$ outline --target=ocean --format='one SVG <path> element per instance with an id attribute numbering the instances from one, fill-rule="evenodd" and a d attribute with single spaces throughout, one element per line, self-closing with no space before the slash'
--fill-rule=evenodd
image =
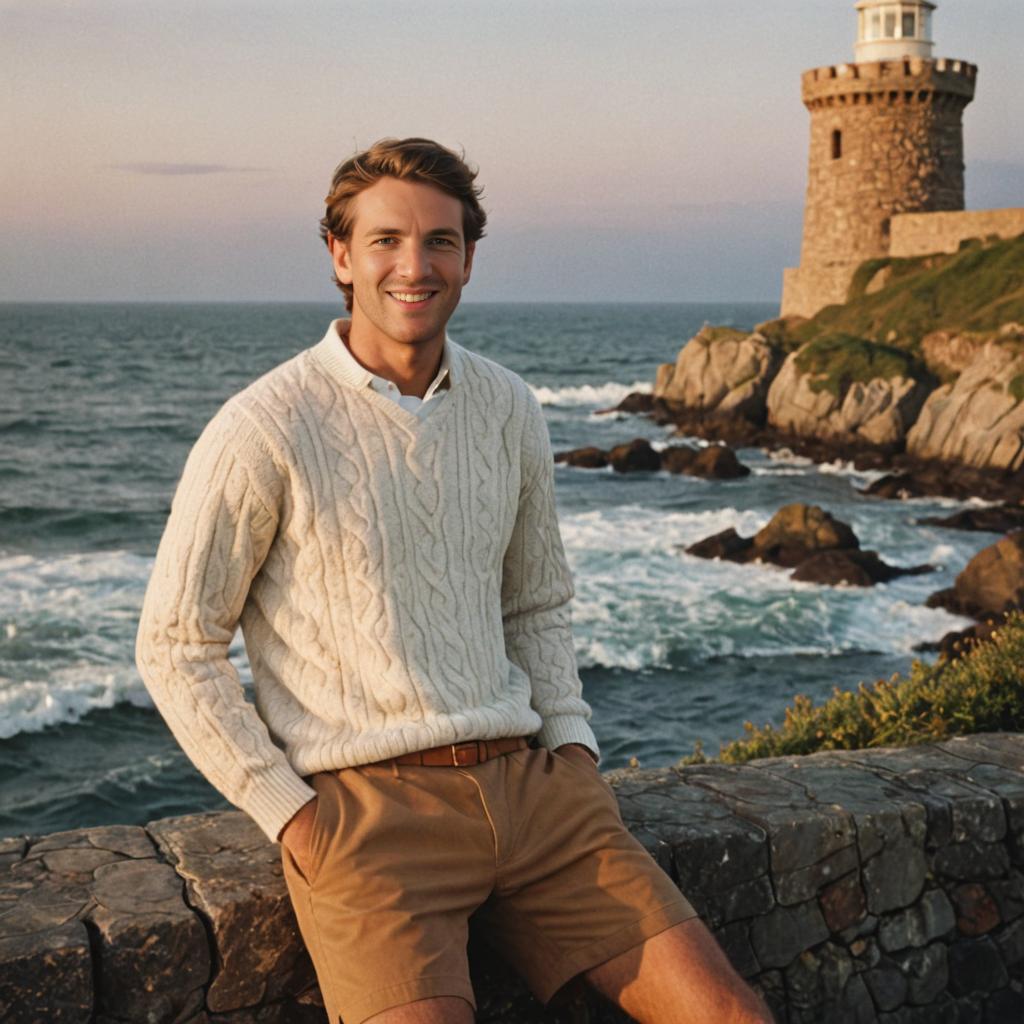
<path id="1" fill-rule="evenodd" d="M 0 410 L 0 837 L 111 823 L 143 823 L 159 817 L 229 806 L 183 756 L 150 701 L 132 662 L 137 615 L 175 485 L 191 443 L 220 404 L 249 381 L 320 339 L 338 307 L 314 304 L 182 304 L 10 305 L 0 305 L 0 364 L 5 382 Z M 881 501 L 858 493 L 873 476 L 841 463 L 818 465 L 788 454 L 739 449 L 752 474 L 737 481 L 707 481 L 662 473 L 628 475 L 558 466 L 556 472 L 560 525 L 578 590 L 573 609 L 577 657 L 607 769 L 637 760 L 647 768 L 672 763 L 702 741 L 708 753 L 743 732 L 743 722 L 779 721 L 795 693 L 817 698 L 908 669 L 920 641 L 935 640 L 964 621 L 923 604 L 995 536 L 918 525 L 916 519 L 965 507 L 949 500 Z M 458 342 L 509 366 L 528 380 L 545 410 L 555 450 L 592 444 L 604 447 L 639 436 L 666 445 L 671 432 L 640 417 L 600 414 L 632 390 L 650 390 L 658 363 L 674 360 L 681 345 L 706 322 L 747 328 L 777 312 L 774 304 L 465 304 L 449 328 Z M 684 546 L 730 526 L 749 535 L 792 500 L 817 503 L 853 526 L 862 543 L 895 564 L 933 563 L 938 571 L 863 590 L 793 583 L 783 569 L 703 561 L 684 554 Z M 244 681 L 250 674 L 239 634 L 231 650 Z"/>

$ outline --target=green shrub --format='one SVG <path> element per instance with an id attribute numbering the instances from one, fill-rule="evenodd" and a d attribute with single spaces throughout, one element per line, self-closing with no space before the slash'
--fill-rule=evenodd
<path id="1" fill-rule="evenodd" d="M 843 394 L 851 384 L 858 382 L 865 383 L 876 378 L 889 379 L 900 377 L 921 377 L 923 371 L 914 357 L 903 350 L 892 346 L 875 343 L 856 336 L 841 333 L 823 336 L 807 344 L 796 358 L 796 365 L 801 373 L 813 375 L 816 379 L 811 382 L 811 389 L 815 391 L 826 390 L 837 396 Z"/>
<path id="2" fill-rule="evenodd" d="M 717 760 L 726 763 L 739 763 L 761 757 L 810 754 L 814 751 L 909 745 L 943 740 L 953 736 L 989 731 L 1024 731 L 1024 613 L 1012 613 L 987 641 L 973 645 L 955 660 L 941 660 L 934 664 L 915 660 L 906 678 L 897 675 L 847 692 L 836 688 L 831 699 L 819 705 L 799 694 L 786 710 L 782 726 L 745 724 L 745 738 L 722 745 Z M 699 742 L 693 755 L 682 760 L 681 765 L 708 761 Z"/>

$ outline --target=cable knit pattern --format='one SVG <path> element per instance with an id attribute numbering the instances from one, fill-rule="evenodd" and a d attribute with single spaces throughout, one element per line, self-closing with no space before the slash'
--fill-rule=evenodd
<path id="1" fill-rule="evenodd" d="M 228 401 L 206 426 L 186 462 L 147 590 L 137 638 L 137 664 L 155 703 L 186 753 L 212 784 L 274 839 L 296 810 L 316 794 L 302 777 L 462 740 L 537 734 L 546 747 L 577 741 L 597 752 L 573 652 L 569 606 L 573 590 L 556 519 L 550 446 L 541 408 L 518 375 L 448 340 L 451 388 L 442 405 L 423 419 L 369 388 L 354 389 L 340 371 L 337 334 L 330 330 L 324 340 L 273 370 Z M 227 650 L 240 622 L 254 677 L 254 704 L 248 701 Z"/>

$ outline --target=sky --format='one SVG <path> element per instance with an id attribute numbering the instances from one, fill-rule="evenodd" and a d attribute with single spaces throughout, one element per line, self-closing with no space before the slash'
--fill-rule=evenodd
<path id="1" fill-rule="evenodd" d="M 852 60 L 856 23 L 852 0 L 430 0 L 302 0 L 296 3 L 224 0 L 0 0 L 0 301 L 336 301 L 317 225 L 332 171 L 339 162 L 382 136 L 424 135 L 465 152 L 484 184 L 489 234 L 480 243 L 465 301 L 777 301 L 783 268 L 798 263 L 809 120 L 800 100 L 800 73 L 807 68 Z M 967 208 L 1024 206 L 1024 109 L 1018 72 L 1024 29 L 1023 0 L 940 0 L 934 19 L 935 55 L 966 59 L 980 66 L 975 102 L 965 112 Z"/>

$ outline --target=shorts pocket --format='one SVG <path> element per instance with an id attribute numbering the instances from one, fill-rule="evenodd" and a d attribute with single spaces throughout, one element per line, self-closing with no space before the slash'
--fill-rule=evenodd
<path id="1" fill-rule="evenodd" d="M 337 803 L 333 789 L 334 776 L 332 772 L 320 772 L 311 777 L 308 782 L 317 792 L 314 808 L 314 815 L 309 832 L 306 863 L 309 869 L 304 872 L 293 852 L 288 851 L 296 871 L 308 886 L 313 885 L 325 860 L 334 830 L 330 826 L 331 821 L 337 822 Z"/>

